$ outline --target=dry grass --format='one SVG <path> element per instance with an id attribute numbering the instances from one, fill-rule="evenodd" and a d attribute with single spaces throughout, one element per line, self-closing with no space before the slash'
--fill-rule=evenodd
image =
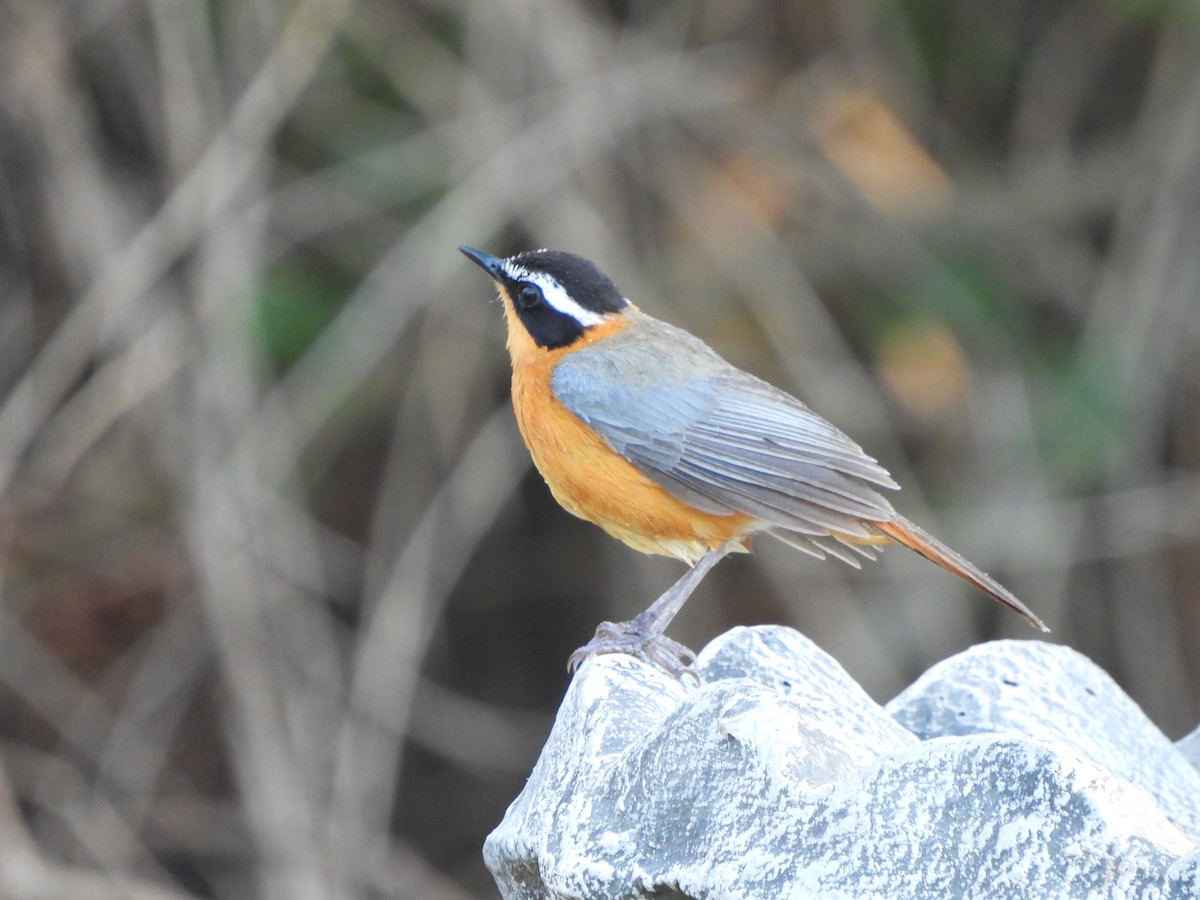
<path id="1" fill-rule="evenodd" d="M 879 457 L 906 487 L 896 505 L 1007 582 L 1070 644 L 1103 664 L 1172 738 L 1195 726 L 1200 708 L 1200 23 L 1186 4 L 1117 2 L 837 3 L 301 0 L 0 2 L 0 531 L 5 543 L 0 648 L 0 894 L 24 897 L 492 897 L 478 849 L 533 762 L 565 683 L 564 660 L 601 618 L 636 613 L 679 573 L 672 562 L 641 559 L 558 510 L 531 469 L 509 414 L 500 322 L 487 285 L 454 248 L 465 242 L 500 253 L 549 244 L 593 257 L 646 309 L 698 332 L 733 360 L 795 391 Z M 931 663 L 980 639 L 1034 634 L 928 565 L 897 551 L 861 573 L 767 547 L 714 572 L 674 632 L 693 646 L 736 622 L 783 621 L 805 630 L 883 700 Z"/>

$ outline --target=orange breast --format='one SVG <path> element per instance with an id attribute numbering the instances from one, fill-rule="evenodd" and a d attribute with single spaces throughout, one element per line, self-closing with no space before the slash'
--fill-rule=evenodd
<path id="1" fill-rule="evenodd" d="M 513 360 L 512 398 L 518 424 L 534 462 L 559 503 L 571 513 L 594 524 L 640 552 L 671 556 L 692 563 L 709 550 L 754 528 L 757 520 L 740 513 L 724 516 L 702 512 L 672 496 L 616 453 L 591 429 L 557 400 L 550 389 L 553 369 L 567 350 L 547 351 L 534 345 L 514 315 L 509 315 L 509 347 Z M 590 343 L 619 331 L 628 324 L 619 316 L 588 331 L 583 340 Z"/>

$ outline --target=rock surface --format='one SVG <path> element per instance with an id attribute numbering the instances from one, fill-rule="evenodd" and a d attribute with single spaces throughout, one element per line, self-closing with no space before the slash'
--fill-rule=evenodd
<path id="1" fill-rule="evenodd" d="M 1194 768 L 1200 771 L 1200 727 L 1198 727 L 1184 738 L 1179 741 L 1176 746 L 1183 755 L 1190 763 Z"/>
<path id="2" fill-rule="evenodd" d="M 733 630 L 710 644 L 697 659 L 702 684 L 681 683 L 633 657 L 593 657 L 576 674 L 530 781 L 485 844 L 485 858 L 505 898 L 943 898 L 1195 898 L 1200 896 L 1200 774 L 1185 754 L 1188 740 L 1173 746 L 1101 670 L 1070 649 L 1038 642 L 1005 641 L 976 647 L 934 667 L 884 708 L 873 702 L 834 660 L 797 632 L 776 626 Z"/>

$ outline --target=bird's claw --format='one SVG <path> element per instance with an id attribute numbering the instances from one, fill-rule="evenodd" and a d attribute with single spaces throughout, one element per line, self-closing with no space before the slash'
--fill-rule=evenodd
<path id="1" fill-rule="evenodd" d="M 679 679 L 690 677 L 699 683 L 700 679 L 693 666 L 696 654 L 684 645 L 662 634 L 644 633 L 637 620 L 617 623 L 604 622 L 599 625 L 592 640 L 572 653 L 568 660 L 568 670 L 574 673 L 587 658 L 596 655 L 615 653 L 623 653 L 640 657 Z"/>

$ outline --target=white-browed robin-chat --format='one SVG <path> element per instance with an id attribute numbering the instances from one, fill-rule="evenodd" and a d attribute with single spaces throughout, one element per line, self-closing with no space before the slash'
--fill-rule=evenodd
<path id="1" fill-rule="evenodd" d="M 787 393 L 728 363 L 696 336 L 641 312 L 593 263 L 566 251 L 538 250 L 504 258 L 461 247 L 496 283 L 504 308 L 512 366 L 512 400 L 519 427 L 534 462 L 561 506 L 637 550 L 678 558 L 693 567 L 641 615 L 629 622 L 600 624 L 592 641 L 571 655 L 571 667 L 595 653 L 625 652 L 643 655 L 675 674 L 685 671 L 693 654 L 663 633 L 705 574 L 728 552 L 747 550 L 752 535 L 764 533 L 820 558 L 829 554 L 857 566 L 859 557 L 874 558 L 873 548 L 895 541 L 911 548 L 1046 631 L 1044 624 L 1016 596 L 976 566 L 896 512 L 879 490 L 898 488 L 886 470 L 842 432 Z"/>

